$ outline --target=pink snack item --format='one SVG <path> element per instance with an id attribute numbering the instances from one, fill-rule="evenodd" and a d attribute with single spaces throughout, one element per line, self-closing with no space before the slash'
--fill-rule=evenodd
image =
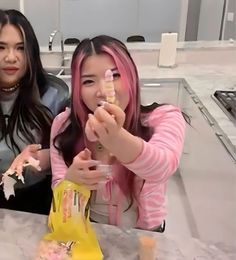
<path id="1" fill-rule="evenodd" d="M 56 241 L 41 241 L 39 246 L 37 254 L 34 260 L 71 260 L 71 258 L 68 254 L 68 250 L 66 246 L 61 244 Z"/>
<path id="2" fill-rule="evenodd" d="M 115 93 L 114 85 L 113 80 L 113 72 L 110 70 L 106 70 L 105 75 L 105 80 L 104 89 L 106 96 L 106 101 L 109 103 L 114 104 L 116 100 Z"/>

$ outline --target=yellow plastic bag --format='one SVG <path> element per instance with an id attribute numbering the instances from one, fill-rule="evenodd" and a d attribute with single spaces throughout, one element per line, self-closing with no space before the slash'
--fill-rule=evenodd
<path id="1" fill-rule="evenodd" d="M 50 252 L 51 255 L 49 259 L 53 259 L 52 255 L 62 251 L 62 246 L 67 253 L 68 258 L 64 256 L 60 259 L 85 260 L 101 260 L 103 257 L 96 235 L 89 220 L 89 214 L 88 201 L 90 196 L 90 192 L 86 187 L 67 181 L 63 181 L 54 188 L 53 193 L 53 199 L 50 213 L 48 223 L 51 232 L 45 235 L 44 240 L 52 241 Z M 44 245 L 44 249 L 40 248 L 42 255 L 37 259 L 48 259 L 42 257 L 47 254 L 41 251 L 47 251 Z M 56 240 L 57 245 L 54 244 Z"/>

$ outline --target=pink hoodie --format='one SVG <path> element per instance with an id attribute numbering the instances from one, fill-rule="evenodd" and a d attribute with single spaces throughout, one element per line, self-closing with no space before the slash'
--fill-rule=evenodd
<path id="1" fill-rule="evenodd" d="M 144 179 L 145 181 L 141 191 L 138 195 L 137 227 L 144 229 L 151 229 L 160 225 L 166 216 L 166 209 L 165 196 L 167 180 L 177 169 L 183 148 L 186 123 L 179 108 L 169 105 L 164 105 L 157 108 L 150 113 L 145 115 L 143 119 L 143 125 L 152 127 L 154 132 L 149 142 L 143 141 L 143 149 L 140 155 L 135 160 L 128 164 L 123 165 L 136 174 L 135 184 L 137 188 L 141 186 Z M 67 110 L 58 115 L 54 120 L 51 132 L 51 145 L 50 149 L 52 173 L 52 184 L 53 186 L 63 179 L 67 171 L 67 167 L 62 157 L 55 148 L 52 143 L 55 136 L 64 129 L 69 124 L 68 119 L 70 112 L 69 108 Z"/>

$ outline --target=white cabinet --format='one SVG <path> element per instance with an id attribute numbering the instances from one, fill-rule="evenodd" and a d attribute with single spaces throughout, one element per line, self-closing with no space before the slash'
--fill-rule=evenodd
<path id="1" fill-rule="evenodd" d="M 186 113 L 190 115 L 191 119 L 191 126 L 187 127 L 186 141 L 187 147 L 187 152 L 183 154 L 179 169 L 184 185 L 185 191 L 193 214 L 189 216 L 189 223 L 195 223 L 196 235 L 204 240 L 211 241 L 217 240 L 219 235 L 226 241 L 231 242 L 236 235 L 236 227 L 235 223 L 236 215 L 236 206 L 235 202 L 236 196 L 236 165 L 225 148 L 217 138 L 216 131 L 213 125 L 214 121 L 210 118 L 205 109 L 196 99 L 188 98 L 183 108 Z M 181 89 L 187 97 L 189 95 L 184 88 Z"/>
<path id="2" fill-rule="evenodd" d="M 164 80 L 158 79 L 142 79 L 140 83 L 141 85 L 141 104 L 144 105 L 148 105 L 154 103 L 152 102 L 156 102 L 160 104 L 165 103 L 177 105 L 178 104 L 178 100 L 180 88 L 181 87 L 179 81 L 174 79 L 172 80 L 168 80 L 162 79 Z"/>
<path id="3" fill-rule="evenodd" d="M 223 137 L 220 129 L 218 129 L 213 118 L 209 115 L 199 99 L 187 85 L 186 81 L 176 79 L 175 82 L 166 80 L 155 80 L 151 79 L 152 86 L 143 85 L 142 90 L 142 98 L 144 105 L 154 101 L 161 103 L 170 103 L 178 105 L 191 119 L 191 125 L 187 125 L 186 138 L 184 150 L 180 163 L 179 170 L 183 185 L 182 192 L 186 195 L 185 202 L 185 206 L 187 220 L 193 235 L 203 240 L 215 242 L 221 236 L 223 241 L 231 243 L 236 237 L 236 227 L 235 223 L 236 215 L 236 163 L 217 137 L 217 135 Z M 155 88 L 154 84 L 158 85 Z M 146 79 L 145 83 L 148 83 Z"/>

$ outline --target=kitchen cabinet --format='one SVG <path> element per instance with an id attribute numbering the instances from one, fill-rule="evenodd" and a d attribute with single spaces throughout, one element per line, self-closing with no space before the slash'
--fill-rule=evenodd
<path id="1" fill-rule="evenodd" d="M 140 83 L 141 89 L 141 101 L 142 105 L 148 105 L 154 103 L 152 102 L 156 102 L 160 104 L 165 103 L 177 105 L 178 103 L 179 96 L 180 90 L 180 83 L 178 79 L 173 79 L 169 80 L 163 79 L 141 79 Z"/>
<path id="2" fill-rule="evenodd" d="M 141 89 L 142 101 L 146 104 L 156 101 L 159 103 L 170 103 L 179 106 L 191 119 L 191 125 L 187 125 L 185 145 L 179 168 L 179 173 L 181 178 L 183 193 L 185 196 L 185 206 L 187 220 L 193 236 L 208 241 L 215 242 L 220 235 L 224 241 L 233 242 L 236 236 L 236 227 L 235 223 L 236 215 L 236 164 L 234 158 L 235 155 L 229 153 L 230 147 L 222 145 L 224 135 L 206 109 L 198 98 L 188 85 L 186 81 L 182 79 L 167 80 L 151 79 L 141 81 L 142 88 Z"/>

